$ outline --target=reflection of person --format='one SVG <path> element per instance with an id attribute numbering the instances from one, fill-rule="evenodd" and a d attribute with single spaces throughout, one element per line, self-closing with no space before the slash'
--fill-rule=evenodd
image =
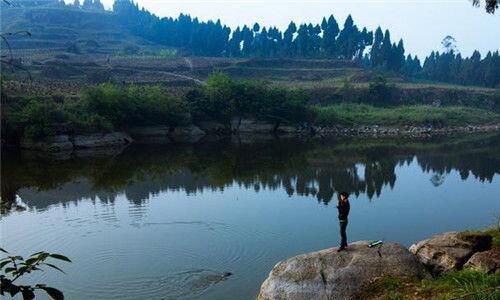
<path id="1" fill-rule="evenodd" d="M 338 216 L 339 220 L 341 240 L 341 244 L 338 250 L 339 251 L 345 250 L 347 246 L 347 238 L 346 231 L 348 223 L 348 217 L 350 209 L 350 204 L 348 199 L 349 195 L 347 192 L 341 192 L 338 196 L 338 202 L 337 206 L 339 214 Z"/>

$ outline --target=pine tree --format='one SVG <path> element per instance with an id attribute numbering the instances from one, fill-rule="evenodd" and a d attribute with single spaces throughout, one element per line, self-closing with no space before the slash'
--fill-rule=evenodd
<path id="1" fill-rule="evenodd" d="M 82 7 L 86 9 L 89 9 L 93 7 L 93 1 L 91 0 L 83 0 L 83 4 Z"/>
<path id="2" fill-rule="evenodd" d="M 391 69 L 392 65 L 391 64 L 391 59 L 393 51 L 392 50 L 393 48 L 391 42 L 390 34 L 389 30 L 385 30 L 384 37 L 381 46 L 380 50 L 381 66 L 382 66 L 387 69 Z"/>
<path id="3" fill-rule="evenodd" d="M 103 5 L 100 1 L 101 0 L 94 0 L 92 4 L 92 7 L 95 9 L 100 10 L 104 10 L 104 6 Z"/>
<path id="4" fill-rule="evenodd" d="M 292 57 L 296 55 L 295 47 L 294 42 L 294 35 L 297 31 L 297 27 L 293 21 L 288 25 L 288 27 L 285 31 L 283 37 L 283 53 L 287 56 Z"/>
<path id="5" fill-rule="evenodd" d="M 370 57 L 371 61 L 371 66 L 374 67 L 378 67 L 382 65 L 383 64 L 383 60 L 381 50 L 381 48 L 383 40 L 383 33 L 381 28 L 377 26 L 374 37 L 373 44 L 371 49 L 371 53 Z"/>
<path id="6" fill-rule="evenodd" d="M 298 34 L 296 39 L 297 45 L 297 54 L 302 57 L 307 57 L 309 53 L 310 42 L 309 37 L 309 31 L 306 24 L 301 24 L 297 32 Z"/>
<path id="7" fill-rule="evenodd" d="M 329 57 L 337 57 L 338 53 L 337 54 L 336 38 L 340 31 L 338 24 L 335 19 L 333 15 L 328 18 L 327 22 L 324 18 L 322 23 L 323 37 L 322 42 L 323 40 L 322 46 L 324 53 Z"/>

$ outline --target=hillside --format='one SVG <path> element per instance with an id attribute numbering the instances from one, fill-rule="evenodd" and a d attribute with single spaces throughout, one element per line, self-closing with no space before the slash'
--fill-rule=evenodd
<path id="1" fill-rule="evenodd" d="M 110 81 L 120 84 L 157 84 L 176 94 L 182 94 L 189 88 L 202 83 L 213 71 L 222 71 L 237 80 L 256 78 L 280 87 L 304 89 L 311 97 L 311 101 L 318 104 L 330 104 L 344 101 L 361 102 L 369 86 L 381 73 L 361 67 L 359 63 L 349 60 L 325 59 L 193 57 L 185 49 L 162 46 L 131 32 L 113 12 L 62 5 L 56 3 L 41 5 L 21 5 L 35 1 L 25 1 L 20 4 L 2 8 L 1 23 L 4 32 L 28 30 L 32 36 L 16 35 L 9 40 L 15 57 L 21 59 L 34 80 L 27 80 L 26 73 L 7 74 L 7 79 L 4 83 L 4 91 L 13 96 L 24 96 L 28 95 L 77 97 L 89 85 Z M 397 87 L 398 104 L 456 104 L 498 109 L 498 94 L 491 88 L 465 86 L 427 82 L 414 82 L 394 73 L 382 73 L 389 83 Z"/>

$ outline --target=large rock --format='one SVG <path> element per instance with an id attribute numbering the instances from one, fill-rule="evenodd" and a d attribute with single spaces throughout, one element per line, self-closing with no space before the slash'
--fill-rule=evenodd
<path id="1" fill-rule="evenodd" d="M 327 249 L 294 257 L 278 263 L 273 269 L 262 285 L 258 298 L 259 300 L 282 299 L 350 299 L 356 296 L 362 287 L 379 277 L 386 275 L 399 276 L 419 277 L 427 275 L 425 269 L 418 261 L 406 248 L 394 243 L 384 244 L 380 247 L 368 248 L 369 241 L 361 241 L 349 245 L 348 251 L 337 252 L 336 248 Z"/>
<path id="2" fill-rule="evenodd" d="M 471 258 L 465 263 L 464 268 L 468 268 L 474 270 L 486 273 L 500 273 L 500 247 L 496 247 L 490 250 L 481 252 L 474 253 Z"/>
<path id="3" fill-rule="evenodd" d="M 270 133 L 275 131 L 275 124 L 263 121 L 252 119 L 238 119 L 236 118 L 231 121 L 231 129 L 240 133 Z"/>
<path id="4" fill-rule="evenodd" d="M 111 147 L 118 147 L 130 144 L 133 140 L 130 136 L 124 133 L 120 132 L 114 132 L 112 133 L 102 133 L 87 135 L 78 135 L 73 137 L 73 143 L 75 148 L 88 148 Z"/>
<path id="5" fill-rule="evenodd" d="M 201 121 L 197 124 L 200 129 L 207 133 L 223 133 L 227 132 L 227 128 L 222 124 L 218 122 L 212 121 Z"/>
<path id="6" fill-rule="evenodd" d="M 49 152 L 56 152 L 69 151 L 73 149 L 73 145 L 69 139 L 68 135 L 58 135 L 39 139 L 23 138 L 21 141 L 21 147 L 25 149 L 34 150 L 44 151 Z"/>
<path id="7" fill-rule="evenodd" d="M 410 247 L 410 251 L 417 256 L 418 259 L 434 273 L 438 274 L 452 270 L 460 270 L 468 259 L 476 252 L 486 250 L 490 248 L 492 239 L 489 235 L 477 234 L 462 232 L 447 232 L 436 235 L 428 239 L 418 242 Z"/>
<path id="8" fill-rule="evenodd" d="M 167 137 L 169 133 L 170 129 L 168 126 L 145 126 L 143 127 L 135 127 L 131 128 L 128 130 L 128 134 L 134 138 L 155 137 Z"/>
<path id="9" fill-rule="evenodd" d="M 206 133 L 198 127 L 193 125 L 189 126 L 175 127 L 169 134 L 172 139 L 176 142 L 185 142 L 194 143 L 198 141 L 204 136 L 206 135 Z"/>

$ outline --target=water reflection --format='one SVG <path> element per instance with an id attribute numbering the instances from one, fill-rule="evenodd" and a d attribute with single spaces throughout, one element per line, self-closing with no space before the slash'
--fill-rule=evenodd
<path id="1" fill-rule="evenodd" d="M 397 183 L 395 167 L 416 161 L 422 170 L 429 174 L 429 179 L 435 187 L 441 185 L 452 170 L 458 170 L 463 181 L 472 175 L 479 181 L 491 182 L 494 175 L 500 172 L 500 135 L 491 134 L 471 137 L 412 140 L 389 140 L 345 139 L 327 142 L 319 140 L 302 141 L 293 139 L 264 141 L 243 145 L 227 140 L 195 145 L 136 146 L 125 149 L 120 155 L 82 158 L 68 157 L 64 160 L 34 157 L 25 153 L 5 153 L 2 157 L 2 201 L 5 206 L 16 201 L 16 195 L 30 208 L 42 210 L 53 204 L 67 205 L 87 198 L 112 205 L 119 194 L 124 196 L 137 207 L 129 212 L 140 218 L 142 213 L 141 206 L 152 196 L 165 191 L 183 191 L 188 194 L 210 191 L 222 190 L 234 184 L 257 191 L 264 189 L 274 190 L 282 188 L 289 195 L 313 196 L 321 203 L 328 204 L 336 192 L 343 191 L 356 195 L 364 193 L 371 199 L 380 197 L 384 187 L 389 186 L 393 188 Z"/>

